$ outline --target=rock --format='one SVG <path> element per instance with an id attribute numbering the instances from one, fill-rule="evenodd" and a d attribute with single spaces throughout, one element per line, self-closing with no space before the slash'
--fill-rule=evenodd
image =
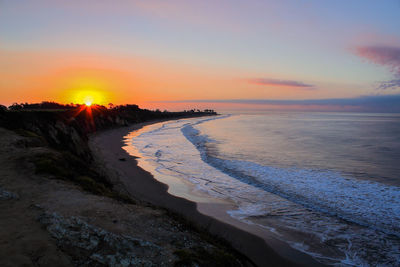
<path id="1" fill-rule="evenodd" d="M 0 200 L 6 200 L 15 199 L 19 199 L 19 195 L 18 194 L 7 191 L 0 188 Z"/>
<path id="2" fill-rule="evenodd" d="M 45 225 L 51 236 L 55 238 L 59 247 L 71 255 L 77 265 L 88 265 L 88 266 L 101 264 L 109 266 L 130 266 L 134 265 L 147 266 L 160 266 L 160 260 L 165 260 L 162 249 L 158 246 L 150 242 L 129 236 L 115 234 L 88 224 L 80 218 L 75 217 L 65 218 L 55 213 L 51 213 L 45 212 L 39 217 L 39 221 Z"/>

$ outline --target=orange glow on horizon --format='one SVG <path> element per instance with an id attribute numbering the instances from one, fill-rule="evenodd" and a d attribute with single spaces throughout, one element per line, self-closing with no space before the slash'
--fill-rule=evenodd
<path id="1" fill-rule="evenodd" d="M 79 104 L 84 104 L 89 107 L 93 104 L 105 105 L 110 102 L 110 97 L 108 91 L 110 86 L 108 82 L 107 82 L 98 75 L 88 75 L 84 73 L 79 73 L 69 77 L 65 77 L 63 82 L 66 89 L 63 91 L 64 96 L 63 98 L 68 101 Z"/>
<path id="2" fill-rule="evenodd" d="M 106 92 L 104 92 L 93 90 L 86 90 L 82 91 L 76 90 L 71 90 L 69 93 L 68 99 L 73 103 L 80 104 L 85 104 L 86 106 L 90 106 L 93 104 L 105 105 L 108 103 L 107 100 L 106 95 L 105 97 Z"/>
<path id="3" fill-rule="evenodd" d="M 81 104 L 92 103 L 106 106 L 110 103 L 117 104 L 138 104 L 142 106 L 149 106 L 152 101 L 172 101 L 186 99 L 309 99 L 328 98 L 338 94 L 338 90 L 346 90 L 345 86 L 338 88 L 337 84 L 324 84 L 325 90 L 308 90 L 296 88 L 264 86 L 250 84 L 237 77 L 255 77 L 259 75 L 233 69 L 225 70 L 214 68 L 206 68 L 184 64 L 180 64 L 174 61 L 151 59 L 133 56 L 129 57 L 111 56 L 103 54 L 47 52 L 28 51 L 21 54 L 11 51 L 4 51 L 0 49 L 2 83 L 0 83 L 0 99 L 3 104 L 10 105 L 15 102 L 30 102 L 53 101 L 66 104 L 72 103 Z M 346 97 L 353 96 L 354 92 L 348 89 Z M 177 108 L 182 105 L 172 103 L 168 105 Z M 282 74 L 275 73 L 274 77 L 286 77 Z"/>

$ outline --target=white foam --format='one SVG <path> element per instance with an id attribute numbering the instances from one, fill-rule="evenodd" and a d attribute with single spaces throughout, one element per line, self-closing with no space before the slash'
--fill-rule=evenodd
<path id="1" fill-rule="evenodd" d="M 273 226 L 264 223 L 262 226 L 283 238 L 282 231 L 297 231 L 316 236 L 316 241 L 327 246 L 334 241 L 333 249 L 337 252 L 337 262 L 343 265 L 360 264 L 366 262 L 388 262 L 392 264 L 400 260 L 400 242 L 398 238 L 388 238 L 386 234 L 367 228 L 347 224 L 340 219 L 319 213 L 334 215 L 347 220 L 379 229 L 388 233 L 399 234 L 400 218 L 400 193 L 399 188 L 371 182 L 357 180 L 345 177 L 339 173 L 315 170 L 275 168 L 244 161 L 225 160 L 207 154 L 207 144 L 218 142 L 199 132 L 194 126 L 219 117 L 205 118 L 168 122 L 151 131 L 145 132 L 132 140 L 132 144 L 137 148 L 145 159 L 155 165 L 157 172 L 191 181 L 197 189 L 215 197 L 232 199 L 238 206 L 238 210 L 229 211 L 230 216 L 249 223 L 254 223 L 252 218 L 258 216 L 276 220 L 277 224 Z M 329 259 L 310 244 L 303 244 L 297 240 L 286 240 L 293 246 L 310 254 L 319 259 Z M 367 259 L 375 247 L 384 259 Z M 369 248 L 365 250 L 364 245 L 368 244 Z"/>
<path id="2" fill-rule="evenodd" d="M 184 134 L 199 150 L 204 161 L 221 170 L 252 185 L 263 189 L 310 208 L 331 214 L 356 223 L 376 228 L 382 231 L 400 236 L 400 188 L 374 182 L 343 177 L 340 173 L 329 171 L 312 170 L 292 168 L 275 168 L 246 161 L 226 160 L 208 155 L 205 144 L 211 140 L 208 136 L 202 134 L 191 125 L 187 125 L 181 130 Z"/>

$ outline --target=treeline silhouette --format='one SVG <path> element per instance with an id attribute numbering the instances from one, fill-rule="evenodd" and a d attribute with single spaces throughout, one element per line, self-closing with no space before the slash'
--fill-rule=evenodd
<path id="1" fill-rule="evenodd" d="M 29 111 L 33 110 L 52 111 L 52 110 L 57 111 L 62 111 L 73 110 L 79 108 L 87 106 L 83 104 L 76 104 L 72 103 L 68 104 L 61 104 L 56 102 L 48 101 L 44 101 L 40 103 L 15 103 L 7 107 L 3 105 L 0 105 L 0 111 Z M 107 107 L 102 105 L 92 104 L 93 108 L 105 111 L 105 110 L 124 111 L 130 111 L 147 110 L 145 109 L 140 109 L 139 106 L 134 104 L 116 105 L 109 103 Z M 215 110 L 209 109 L 202 110 L 196 109 L 189 110 L 185 110 L 181 112 L 188 113 L 205 113 L 216 114 Z M 164 109 L 163 113 L 171 113 Z M 161 112 L 158 108 L 154 112 Z M 177 112 L 172 112 L 173 113 Z"/>

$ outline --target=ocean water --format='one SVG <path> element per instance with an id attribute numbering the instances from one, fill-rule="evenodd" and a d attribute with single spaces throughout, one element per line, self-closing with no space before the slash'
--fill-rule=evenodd
<path id="1" fill-rule="evenodd" d="M 257 224 L 294 248 L 309 254 L 322 263 L 338 266 L 400 266 L 400 114 L 318 113 L 270 112 L 261 114 L 239 115 L 226 115 L 165 122 L 155 125 L 132 139 L 131 143 L 145 160 L 152 165 L 158 174 L 172 176 L 192 183 L 196 189 L 213 197 L 232 201 L 237 208 L 227 212 L 230 216 L 250 224 Z"/>

